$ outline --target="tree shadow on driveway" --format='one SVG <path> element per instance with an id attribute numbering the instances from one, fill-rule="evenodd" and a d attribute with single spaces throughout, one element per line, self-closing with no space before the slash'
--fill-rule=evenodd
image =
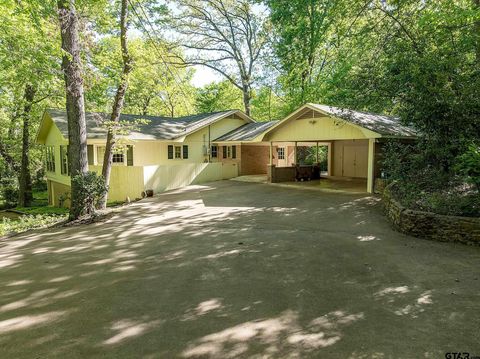
<path id="1" fill-rule="evenodd" d="M 376 197 L 295 190 L 259 184 L 224 181 L 170 192 L 127 206 L 106 222 L 26 233 L 0 242 L 0 357 L 44 357 L 200 357 L 215 358 L 238 357 L 328 357 L 337 358 L 436 357 L 454 349 L 479 353 L 477 331 L 480 290 L 478 267 L 480 251 L 477 247 L 425 241 L 393 232 L 381 214 L 381 205 Z"/>

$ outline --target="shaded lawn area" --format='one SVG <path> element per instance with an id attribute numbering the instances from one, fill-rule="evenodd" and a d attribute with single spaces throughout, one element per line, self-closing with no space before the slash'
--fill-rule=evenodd
<path id="1" fill-rule="evenodd" d="M 421 240 L 394 232 L 384 219 L 378 197 L 306 191 L 260 184 L 223 181 L 201 186 L 194 186 L 143 200 L 121 209 L 114 217 L 103 223 L 30 232 L 0 243 L 0 356 L 19 358 L 43 357 L 178 358 L 439 358 L 451 350 L 479 353 L 480 299 L 480 248 Z"/>

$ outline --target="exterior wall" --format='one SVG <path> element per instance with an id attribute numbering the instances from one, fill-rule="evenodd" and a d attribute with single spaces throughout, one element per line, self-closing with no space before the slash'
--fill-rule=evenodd
<path id="1" fill-rule="evenodd" d="M 241 158 L 240 175 L 241 175 L 267 174 L 267 167 L 269 164 L 269 156 L 270 150 L 269 146 L 253 145 L 249 145 L 241 144 Z M 275 158 L 275 151 L 274 156 Z"/>
<path id="2" fill-rule="evenodd" d="M 156 193 L 162 192 L 168 190 L 179 188 L 193 184 L 198 184 L 206 182 L 232 178 L 238 176 L 238 167 L 235 163 L 229 164 L 219 162 L 215 163 L 196 163 L 161 166 L 147 166 L 143 167 L 144 185 L 145 189 L 151 189 Z"/>
<path id="3" fill-rule="evenodd" d="M 50 180 L 48 180 L 48 187 L 47 185 L 49 192 L 49 204 L 55 206 L 60 207 L 61 205 L 60 200 L 60 196 L 69 194 L 68 195 L 68 197 L 70 197 L 71 187 L 67 185 Z M 64 207 L 69 207 L 70 205 L 70 201 L 68 198 L 63 204 Z"/>
<path id="4" fill-rule="evenodd" d="M 139 166 L 112 166 L 112 170 L 110 180 L 110 186 L 108 196 L 108 201 L 125 201 L 128 196 L 131 200 L 135 199 L 142 198 L 142 192 L 144 191 L 143 172 L 143 167 Z M 101 166 L 89 166 L 89 170 L 101 174 L 102 168 Z"/>
<path id="5" fill-rule="evenodd" d="M 367 178 L 368 162 L 368 140 L 350 140 L 346 141 L 334 141 L 331 147 L 333 149 L 332 154 L 332 166 L 333 176 L 355 177 L 362 178 Z M 352 168 L 355 160 L 356 164 L 355 169 Z"/>
<path id="6" fill-rule="evenodd" d="M 46 138 L 45 143 L 46 146 L 54 146 L 55 162 L 55 172 L 46 171 L 47 180 L 49 180 L 69 186 L 70 186 L 70 177 L 66 175 L 61 174 L 60 145 L 67 145 L 68 141 L 65 139 L 56 126 L 52 125 L 50 129 Z"/>
<path id="7" fill-rule="evenodd" d="M 264 141 L 282 141 L 286 142 L 293 141 L 319 141 L 338 140 L 361 139 L 367 138 L 364 133 L 365 130 L 363 130 L 351 124 L 335 120 L 329 117 L 321 116 L 323 117 L 293 119 L 282 124 L 281 124 L 270 133 L 265 136 Z"/>

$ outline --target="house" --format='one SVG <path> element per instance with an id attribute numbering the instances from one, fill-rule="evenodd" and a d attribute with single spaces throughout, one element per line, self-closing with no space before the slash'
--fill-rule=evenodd
<path id="1" fill-rule="evenodd" d="M 114 154 L 109 193 L 109 201 L 122 201 L 126 198 L 139 198 L 146 189 L 151 189 L 156 193 L 197 183 L 231 178 L 246 175 L 266 175 L 271 182 L 294 181 L 297 169 L 294 165 L 304 164 L 305 160 L 302 156 L 308 148 L 310 155 L 316 151 L 318 160 L 318 148 L 324 145 L 327 149 L 327 167 L 324 175 L 333 179 L 354 178 L 365 181 L 365 190 L 372 193 L 376 177 L 380 177 L 380 163 L 385 142 L 392 138 L 404 141 L 415 139 L 415 131 L 401 124 L 396 117 L 342 109 L 334 107 L 309 103 L 301 107 L 280 121 L 257 122 L 239 110 L 233 110 L 174 118 L 153 116 L 122 115 L 121 121 L 134 122 L 139 119 L 145 119 L 149 122 L 141 125 L 121 138 L 124 143 L 123 150 Z M 36 142 L 45 146 L 46 172 L 50 204 L 59 205 L 62 196 L 70 190 L 67 149 L 67 117 L 65 111 L 48 109 L 44 113 Z M 106 129 L 100 125 L 107 116 L 103 114 L 87 113 L 87 144 L 89 169 L 100 173 L 105 149 Z"/>
<path id="2" fill-rule="evenodd" d="M 239 110 L 226 111 L 174 118 L 154 116 L 122 115 L 121 121 L 135 123 L 142 118 L 148 122 L 140 124 L 126 135 L 122 136 L 123 150 L 114 154 L 109 193 L 109 201 L 123 201 L 128 197 L 132 199 L 139 198 L 146 189 L 153 189 L 155 193 L 192 184 L 235 177 L 242 173 L 239 169 L 240 150 L 233 144 L 223 147 L 212 146 L 212 140 L 247 124 L 257 124 L 254 120 Z M 36 142 L 45 146 L 45 165 L 50 205 L 59 205 L 65 195 L 70 192 L 70 181 L 67 150 L 68 142 L 67 115 L 65 111 L 54 109 L 46 109 L 43 114 Z M 97 113 L 86 113 L 88 163 L 89 170 L 101 173 L 107 130 L 102 125 L 103 120 L 108 119 L 108 115 Z"/>

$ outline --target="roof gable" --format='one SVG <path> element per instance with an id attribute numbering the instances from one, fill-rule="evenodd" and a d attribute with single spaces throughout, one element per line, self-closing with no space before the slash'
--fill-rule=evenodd
<path id="1" fill-rule="evenodd" d="M 361 130 L 367 138 L 370 137 L 415 137 L 417 132 L 413 129 L 400 123 L 400 119 L 396 117 L 371 113 L 338 108 L 331 106 L 308 103 L 299 108 L 279 122 L 265 133 L 265 135 L 272 133 L 279 127 L 288 122 L 295 119 L 320 118 L 331 118 L 342 121 Z"/>

